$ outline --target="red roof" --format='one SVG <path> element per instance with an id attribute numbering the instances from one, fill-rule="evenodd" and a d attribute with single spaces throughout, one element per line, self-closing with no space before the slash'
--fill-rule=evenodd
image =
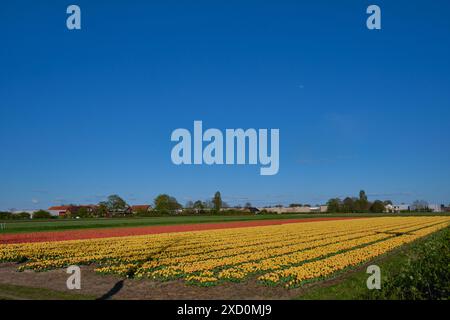
<path id="1" fill-rule="evenodd" d="M 147 210 L 152 206 L 148 205 L 132 205 L 131 208 L 133 210 Z"/>
<path id="2" fill-rule="evenodd" d="M 53 206 L 47 209 L 50 210 L 67 210 L 72 207 L 70 206 Z"/>

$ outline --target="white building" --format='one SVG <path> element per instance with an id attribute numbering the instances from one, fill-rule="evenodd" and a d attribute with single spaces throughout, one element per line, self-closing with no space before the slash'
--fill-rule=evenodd
<path id="1" fill-rule="evenodd" d="M 428 210 L 429 209 L 433 212 L 442 212 L 443 210 L 442 211 L 442 206 L 437 204 L 429 204 L 428 206 Z"/>
<path id="2" fill-rule="evenodd" d="M 394 205 L 389 204 L 385 206 L 385 212 L 394 213 L 398 213 L 402 211 L 408 211 L 410 210 L 410 206 L 405 204 L 396 205 Z"/>

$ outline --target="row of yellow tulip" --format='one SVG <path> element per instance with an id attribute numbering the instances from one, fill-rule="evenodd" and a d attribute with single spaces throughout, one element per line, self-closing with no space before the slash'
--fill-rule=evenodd
<path id="1" fill-rule="evenodd" d="M 284 283 L 286 287 L 296 286 L 307 280 L 325 277 L 336 272 L 372 259 L 402 245 L 413 241 L 419 238 L 432 233 L 448 225 L 448 223 L 443 223 L 420 229 L 412 233 L 406 233 L 402 235 L 389 238 L 383 241 L 368 245 L 363 247 L 337 254 L 327 258 L 307 263 L 297 266 L 265 274 L 259 277 L 259 280 L 269 283 L 274 284 Z"/>
<path id="2" fill-rule="evenodd" d="M 201 272 L 237 265 L 239 266 L 229 271 L 223 269 L 219 276 L 220 278 L 237 279 L 243 274 L 243 270 L 247 269 L 245 274 L 250 273 L 250 268 L 245 267 L 252 266 L 255 271 L 259 271 L 264 266 L 264 262 L 267 262 L 265 269 L 269 266 L 279 266 L 288 261 L 292 263 L 305 256 L 310 253 L 316 255 L 321 252 L 326 245 L 335 245 L 326 253 L 331 253 L 345 248 L 349 248 L 385 238 L 386 234 L 377 232 L 387 232 L 398 229 L 390 226 L 386 228 L 379 227 L 374 229 L 368 228 L 354 232 L 347 232 L 347 234 L 342 236 L 328 236 L 320 239 L 312 238 L 307 240 L 303 239 L 295 243 L 288 243 L 280 242 L 275 245 L 271 244 L 249 250 L 254 248 L 245 247 L 234 250 L 233 254 L 217 257 L 213 255 L 209 257 L 199 257 L 194 261 L 187 261 L 183 259 L 177 259 L 175 264 L 168 261 L 153 261 L 144 264 L 136 272 L 136 276 L 146 276 L 156 278 L 171 278 L 186 274 Z M 151 270 L 160 266 L 164 266 L 164 269 Z"/>

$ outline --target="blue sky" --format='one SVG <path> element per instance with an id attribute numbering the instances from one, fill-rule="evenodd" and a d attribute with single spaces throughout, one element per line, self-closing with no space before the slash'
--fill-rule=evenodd
<path id="1" fill-rule="evenodd" d="M 190 199 L 208 199 L 217 189 L 230 204 L 322 203 L 331 197 L 353 195 L 364 189 L 371 199 L 391 199 L 398 203 L 424 199 L 432 203 L 450 203 L 450 25 L 448 1 L 238 1 L 17 1 L 3 2 L 0 8 L 0 209 L 34 209 L 62 203 L 96 203 L 112 193 L 120 194 L 131 204 L 150 203 L 158 193 L 170 193 L 183 203 Z M 169 136 L 175 128 L 192 128 L 194 120 L 202 120 L 204 128 L 280 128 L 280 170 L 276 176 L 259 176 L 259 166 L 174 166 L 169 155 L 174 144 Z M 65 27 L 66 9 L 69 4 L 80 5 L 82 13 L 82 30 L 70 31 Z M 371 31 L 366 28 L 366 7 L 377 3 L 382 9 L 382 30 Z"/>

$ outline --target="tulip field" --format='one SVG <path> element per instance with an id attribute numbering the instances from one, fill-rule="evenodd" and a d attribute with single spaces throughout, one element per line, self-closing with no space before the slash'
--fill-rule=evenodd
<path id="1" fill-rule="evenodd" d="M 19 262 L 18 271 L 30 270 L 43 271 L 75 265 L 95 265 L 95 271 L 101 274 L 114 274 L 122 277 L 145 278 L 161 281 L 181 279 L 190 284 L 210 286 L 217 285 L 227 281 L 240 282 L 254 277 L 260 284 L 288 287 L 296 287 L 315 279 L 321 279 L 371 260 L 396 248 L 449 226 L 450 216 L 436 216 L 432 217 L 386 217 L 284 224 L 241 228 L 179 232 L 132 236 L 61 241 L 7 244 L 0 246 L 0 262 Z"/>

